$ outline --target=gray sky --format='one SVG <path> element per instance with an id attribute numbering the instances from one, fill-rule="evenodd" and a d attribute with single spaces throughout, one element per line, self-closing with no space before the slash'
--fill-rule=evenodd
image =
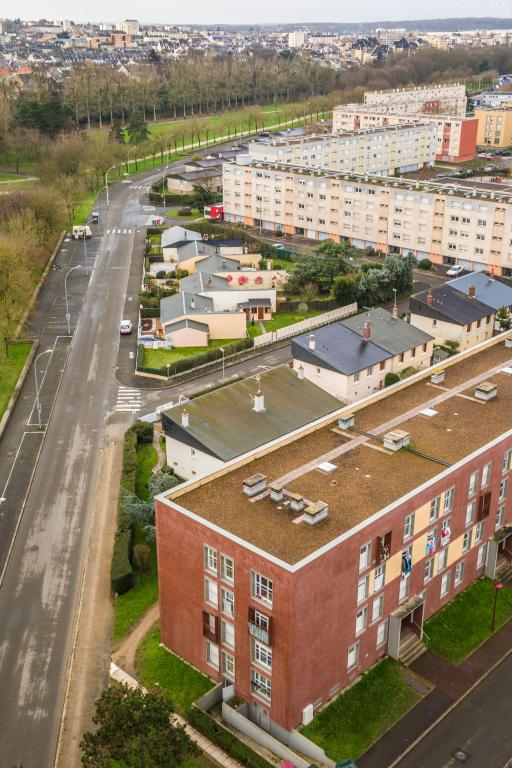
<path id="1" fill-rule="evenodd" d="M 348 22 L 426 18 L 441 18 L 467 16 L 481 16 L 512 17 L 512 0 L 490 0 L 484 4 L 479 0 L 430 0 L 429 4 L 407 2 L 403 0 L 386 0 L 382 3 L 375 0 L 344 0 L 336 2 L 332 0 L 318 0 L 313 4 L 304 0 L 286 0 L 278 4 L 271 0 L 261 0 L 257 3 L 245 3 L 226 0 L 197 0 L 191 3 L 171 3 L 167 0 L 152 0 L 146 4 L 136 0 L 91 0 L 87 2 L 73 3 L 67 0 L 3 0 L 0 4 L 0 15 L 9 18 L 37 19 L 44 17 L 51 19 L 72 19 L 78 21 L 118 21 L 127 18 L 135 18 L 144 23 L 155 22 L 185 24 L 239 23 L 320 22 Z"/>

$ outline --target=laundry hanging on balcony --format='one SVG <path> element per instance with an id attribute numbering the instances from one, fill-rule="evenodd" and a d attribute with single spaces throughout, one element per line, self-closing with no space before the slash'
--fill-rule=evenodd
<path id="1" fill-rule="evenodd" d="M 440 540 L 440 548 L 448 545 L 450 541 L 451 537 L 451 529 L 449 525 L 445 523 L 441 529 Z"/>
<path id="2" fill-rule="evenodd" d="M 435 533 L 429 533 L 427 537 L 426 548 L 426 557 L 430 556 L 434 554 L 436 550 L 436 540 Z"/>
<path id="3" fill-rule="evenodd" d="M 407 575 L 411 572 L 412 568 L 412 562 L 411 555 L 406 551 L 402 553 L 402 574 L 403 576 Z"/>

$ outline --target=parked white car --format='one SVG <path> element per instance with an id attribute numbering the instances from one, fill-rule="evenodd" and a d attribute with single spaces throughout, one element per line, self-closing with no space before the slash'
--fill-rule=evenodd
<path id="1" fill-rule="evenodd" d="M 132 321 L 130 320 L 122 320 L 120 324 L 120 334 L 123 335 L 131 334 L 133 326 L 132 325 Z"/>
<path id="2" fill-rule="evenodd" d="M 454 265 L 448 270 L 446 274 L 449 276 L 457 276 L 459 275 L 463 272 L 464 268 L 462 265 L 455 264 L 457 265 Z"/>

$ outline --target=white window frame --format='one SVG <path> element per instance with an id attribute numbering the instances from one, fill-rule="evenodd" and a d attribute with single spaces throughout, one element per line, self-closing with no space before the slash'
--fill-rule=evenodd
<path id="1" fill-rule="evenodd" d="M 443 571 L 447 566 L 448 558 L 448 554 L 449 544 L 445 548 L 440 549 L 438 557 L 437 568 L 437 572 L 438 574 Z"/>
<path id="2" fill-rule="evenodd" d="M 268 672 L 272 672 L 273 656 L 272 649 L 260 641 L 254 638 L 251 638 L 251 659 L 252 663 Z"/>
<path id="3" fill-rule="evenodd" d="M 407 597 L 409 593 L 410 581 L 410 574 L 401 577 L 399 587 L 399 595 L 398 597 L 399 603 L 403 602 Z"/>
<path id="4" fill-rule="evenodd" d="M 273 602 L 273 584 L 272 580 L 252 570 L 251 575 L 251 592 L 252 598 L 260 602 L 270 608 L 272 608 Z"/>
<path id="5" fill-rule="evenodd" d="M 443 598 L 448 594 L 450 590 L 451 572 L 448 570 L 443 573 L 441 580 L 440 589 L 440 597 Z"/>
<path id="6" fill-rule="evenodd" d="M 415 513 L 413 512 L 405 517 L 404 522 L 404 533 L 403 540 L 404 542 L 408 541 L 414 536 Z"/>
<path id="7" fill-rule="evenodd" d="M 453 510 L 454 503 L 455 489 L 454 487 L 450 487 L 445 493 L 443 507 L 443 515 L 447 514 Z"/>
<path id="8" fill-rule="evenodd" d="M 359 562 L 359 571 L 360 573 L 367 569 L 371 564 L 371 540 L 360 547 Z"/>
<path id="9" fill-rule="evenodd" d="M 221 585 L 221 612 L 233 618 L 235 614 L 235 596 L 233 591 Z"/>
<path id="10" fill-rule="evenodd" d="M 221 643 L 229 648 L 234 649 L 235 647 L 235 625 L 229 622 L 222 618 L 221 623 Z"/>
<path id="11" fill-rule="evenodd" d="M 374 577 L 374 592 L 378 592 L 385 586 L 385 582 L 386 564 L 384 563 L 375 568 Z"/>
<path id="12" fill-rule="evenodd" d="M 368 607 L 365 605 L 356 612 L 355 632 L 355 636 L 358 637 L 366 631 L 368 622 Z M 362 620 L 362 624 L 360 621 L 360 616 Z"/>
<path id="13" fill-rule="evenodd" d="M 463 554 L 468 552 L 471 548 L 472 536 L 472 529 L 467 529 L 469 530 L 466 530 L 463 536 L 462 551 Z"/>
<path id="14" fill-rule="evenodd" d="M 460 560 L 455 566 L 454 575 L 454 587 L 458 586 L 462 583 L 464 576 L 464 569 L 465 565 L 464 560 Z"/>
<path id="15" fill-rule="evenodd" d="M 475 495 L 477 491 L 478 487 L 478 482 L 479 472 L 478 470 L 473 472 L 470 476 L 468 487 L 468 496 L 471 497 Z"/>
<path id="16" fill-rule="evenodd" d="M 272 681 L 256 670 L 251 669 L 250 673 L 251 677 L 251 689 L 252 695 L 267 702 L 271 702 L 272 694 Z"/>
<path id="17" fill-rule="evenodd" d="M 487 543 L 484 543 L 479 547 L 477 555 L 477 562 L 476 564 L 477 570 L 485 565 L 487 545 Z"/>
<path id="18" fill-rule="evenodd" d="M 509 471 L 511 467 L 512 463 L 512 449 L 509 449 L 504 453 L 502 461 L 502 472 L 503 474 Z"/>
<path id="19" fill-rule="evenodd" d="M 483 540 L 484 528 L 484 521 L 480 521 L 475 527 L 475 532 L 474 545 L 478 544 Z"/>
<path id="20" fill-rule="evenodd" d="M 482 470 L 481 483 L 480 487 L 483 489 L 488 487 L 490 483 L 491 478 L 492 464 L 490 461 L 489 463 L 485 464 Z"/>
<path id="21" fill-rule="evenodd" d="M 425 560 L 424 571 L 424 584 L 428 583 L 434 577 L 434 571 L 435 559 L 436 558 L 432 557 Z"/>
<path id="22" fill-rule="evenodd" d="M 505 515 L 505 505 L 503 504 L 498 507 L 496 514 L 495 526 L 495 530 L 499 530 L 504 525 Z"/>
<path id="23" fill-rule="evenodd" d="M 509 483 L 508 478 L 503 478 L 500 483 L 498 501 L 501 502 L 505 500 L 508 492 L 508 487 Z"/>
<path id="24" fill-rule="evenodd" d="M 476 502 L 474 498 L 468 502 L 466 509 L 465 524 L 466 527 L 472 524 L 474 520 L 475 516 L 476 508 Z"/>
<path id="25" fill-rule="evenodd" d="M 377 649 L 382 646 L 387 642 L 388 624 L 388 620 L 385 620 L 378 625 L 377 629 L 376 644 Z"/>
<path id="26" fill-rule="evenodd" d="M 219 595 L 218 586 L 217 582 L 205 576 L 204 583 L 204 596 L 205 602 L 209 605 L 213 607 L 218 608 L 218 603 Z M 216 595 L 216 600 L 212 599 L 213 595 Z"/>
<path id="27" fill-rule="evenodd" d="M 439 495 L 431 500 L 430 504 L 429 519 L 429 523 L 435 522 L 438 518 L 440 509 L 441 501 L 441 496 Z"/>
<path id="28" fill-rule="evenodd" d="M 348 648 L 347 653 L 347 670 L 349 671 L 357 667 L 359 660 L 359 642 L 356 642 Z"/>
<path id="29" fill-rule="evenodd" d="M 230 585 L 234 585 L 234 559 L 228 556 L 221 553 L 221 579 Z"/>
<path id="30" fill-rule="evenodd" d="M 219 651 L 219 646 L 215 644 L 208 640 L 206 640 L 206 660 L 207 664 L 218 671 L 219 669 L 219 662 L 220 658 Z"/>
<path id="31" fill-rule="evenodd" d="M 359 605 L 365 601 L 368 597 L 369 591 L 369 576 L 365 576 L 358 581 L 357 594 L 357 605 Z"/>
<path id="32" fill-rule="evenodd" d="M 207 572 L 217 576 L 218 568 L 218 563 L 217 550 L 210 546 L 205 544 L 204 547 L 204 568 Z"/>
<path id="33" fill-rule="evenodd" d="M 373 599 L 372 606 L 372 624 L 382 618 L 384 609 L 384 595 L 381 594 Z"/>
<path id="34" fill-rule="evenodd" d="M 227 678 L 234 681 L 235 679 L 235 664 L 236 664 L 234 655 L 223 650 L 221 653 L 222 669 L 222 674 Z"/>

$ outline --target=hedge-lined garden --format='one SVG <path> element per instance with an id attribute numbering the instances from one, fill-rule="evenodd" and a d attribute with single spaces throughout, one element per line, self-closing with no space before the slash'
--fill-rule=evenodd
<path id="1" fill-rule="evenodd" d="M 273 764 L 269 762 L 225 728 L 218 722 L 205 712 L 193 706 L 189 711 L 187 717 L 192 726 L 241 764 L 249 768 L 276 768 Z"/>

